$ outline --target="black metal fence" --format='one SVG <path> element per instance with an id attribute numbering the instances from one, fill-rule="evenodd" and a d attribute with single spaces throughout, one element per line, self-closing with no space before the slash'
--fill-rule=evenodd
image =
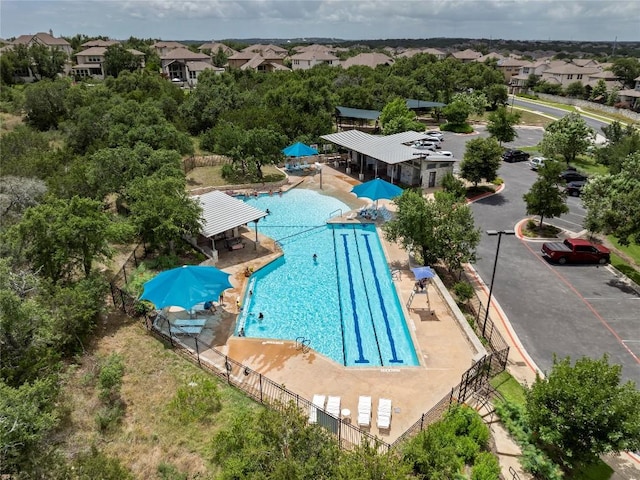
<path id="1" fill-rule="evenodd" d="M 366 443 L 373 446 L 381 453 L 385 453 L 401 444 L 440 419 L 452 403 L 466 403 L 478 392 L 485 390 L 489 379 L 506 369 L 509 350 L 508 346 L 489 318 L 480 330 L 476 321 L 476 332 L 480 335 L 484 334 L 489 347 L 492 352 L 476 362 L 462 375 L 461 382 L 428 411 L 422 414 L 420 418 L 391 445 L 353 425 L 348 421 L 331 415 L 325 411 L 314 406 L 311 401 L 287 389 L 258 372 L 232 359 L 209 344 L 202 341 L 178 327 L 172 326 L 167 322 L 166 331 L 154 321 L 154 318 L 136 308 L 137 300 L 123 288 L 128 282 L 127 273 L 136 268 L 147 253 L 144 245 L 139 245 L 131 255 L 119 273 L 115 276 L 110 285 L 114 306 L 132 317 L 143 317 L 146 329 L 155 336 L 170 345 L 176 352 L 222 379 L 231 386 L 240 389 L 256 401 L 270 408 L 282 411 L 292 403 L 304 413 L 310 413 L 311 409 L 316 409 L 317 423 L 337 436 L 341 448 L 348 448 Z M 476 319 L 481 318 L 483 307 L 476 295 L 477 304 L 469 302 L 478 309 Z"/>

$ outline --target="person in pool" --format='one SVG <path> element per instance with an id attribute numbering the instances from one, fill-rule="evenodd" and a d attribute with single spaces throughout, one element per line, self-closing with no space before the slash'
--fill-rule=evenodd
<path id="1" fill-rule="evenodd" d="M 312 258 L 313 258 L 314 263 L 317 263 L 317 255 L 318 254 L 314 253 Z"/>

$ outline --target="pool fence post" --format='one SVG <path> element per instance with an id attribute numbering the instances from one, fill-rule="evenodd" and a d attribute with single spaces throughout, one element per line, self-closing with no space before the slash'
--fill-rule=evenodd
<path id="1" fill-rule="evenodd" d="M 262 379 L 263 377 L 261 373 L 259 373 L 259 379 L 260 395 L 260 399 L 261 405 L 263 402 L 263 392 Z"/>
<path id="2" fill-rule="evenodd" d="M 201 366 L 200 358 L 199 353 L 198 338 L 196 337 L 194 338 L 195 342 L 195 346 L 197 357 L 198 365 Z"/>
<path id="3" fill-rule="evenodd" d="M 173 336 L 171 330 L 171 325 L 169 321 L 167 321 L 170 342 L 172 347 L 175 347 L 173 340 Z"/>

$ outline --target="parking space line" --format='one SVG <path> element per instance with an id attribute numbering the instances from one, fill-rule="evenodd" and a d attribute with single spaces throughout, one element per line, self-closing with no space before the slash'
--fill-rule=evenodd
<path id="1" fill-rule="evenodd" d="M 580 293 L 568 280 L 555 269 L 552 268 L 537 252 L 533 250 L 527 242 L 521 241 L 530 252 L 562 281 L 570 290 L 574 292 L 577 297 L 583 301 L 596 317 L 603 325 L 614 337 L 618 342 L 637 363 L 640 364 L 640 359 L 626 344 L 619 335 L 590 303 Z"/>

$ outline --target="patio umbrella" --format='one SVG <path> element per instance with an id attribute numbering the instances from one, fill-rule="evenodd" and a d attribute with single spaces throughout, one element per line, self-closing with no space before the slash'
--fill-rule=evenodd
<path id="1" fill-rule="evenodd" d="M 401 195 L 403 191 L 403 189 L 380 178 L 376 178 L 376 179 L 363 183 L 352 188 L 351 192 L 355 194 L 358 197 L 365 197 L 370 199 L 376 201 L 376 206 L 379 199 L 391 199 Z"/>
<path id="2" fill-rule="evenodd" d="M 196 304 L 210 300 L 217 299 L 224 290 L 232 287 L 229 278 L 229 274 L 211 266 L 183 266 L 162 272 L 144 284 L 144 290 L 140 298 L 151 302 L 159 309 L 171 306 L 178 306 L 189 310 Z"/>
<path id="3" fill-rule="evenodd" d="M 303 157 L 317 155 L 318 151 L 300 142 L 298 142 L 287 147 L 282 150 L 285 156 L 290 157 Z"/>
<path id="4" fill-rule="evenodd" d="M 435 272 L 428 266 L 420 266 L 422 267 L 417 267 L 411 268 L 412 272 L 413 272 L 416 279 L 416 280 L 429 279 L 433 278 L 435 276 Z"/>

